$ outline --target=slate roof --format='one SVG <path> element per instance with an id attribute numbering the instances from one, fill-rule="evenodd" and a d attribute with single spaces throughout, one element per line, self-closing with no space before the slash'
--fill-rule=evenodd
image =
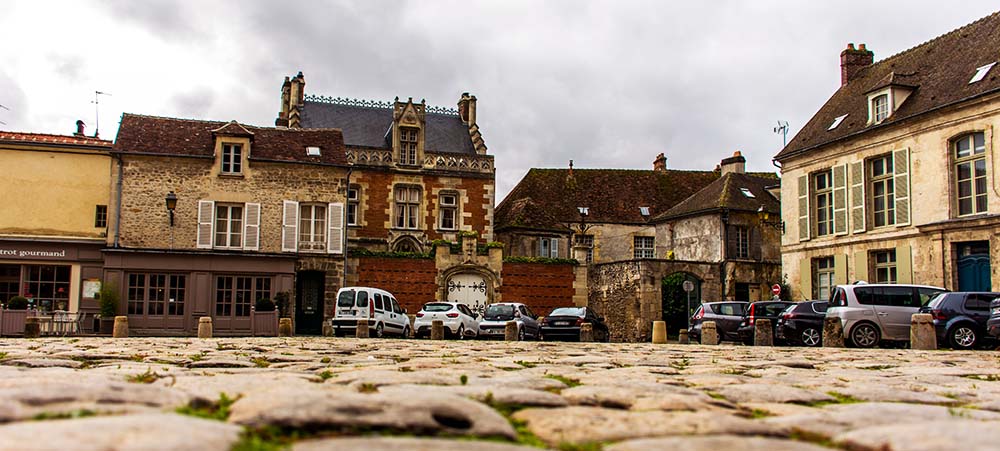
<path id="1" fill-rule="evenodd" d="M 339 165 L 347 165 L 342 133 L 337 129 L 301 129 L 258 127 L 229 122 L 207 121 L 138 115 L 125 113 L 122 117 L 117 137 L 113 148 L 113 152 L 213 157 L 216 133 L 227 135 L 244 135 L 249 131 L 252 142 L 249 156 L 250 160 L 267 160 L 297 163 Z M 320 156 L 306 156 L 306 146 L 320 147 Z"/>
<path id="2" fill-rule="evenodd" d="M 765 174 L 727 173 L 709 184 L 699 191 L 654 219 L 658 221 L 665 220 L 726 209 L 736 211 L 743 211 L 756 212 L 760 207 L 764 207 L 765 211 L 775 215 L 780 215 L 780 201 L 767 191 L 767 187 L 781 183 L 774 174 Z M 749 197 L 742 192 L 744 187 L 755 197 Z"/>
<path id="3" fill-rule="evenodd" d="M 391 146 L 387 134 L 393 122 L 393 109 L 382 106 L 347 105 L 338 103 L 310 100 L 306 98 L 301 114 L 301 127 L 306 128 L 340 128 L 343 132 L 345 144 L 351 146 L 389 149 Z M 427 112 L 425 117 L 426 121 L 425 138 L 425 150 L 432 152 L 467 154 L 475 155 L 476 151 L 471 138 L 468 126 L 464 124 L 459 116 L 455 115 Z"/>
<path id="4" fill-rule="evenodd" d="M 104 147 L 110 148 L 112 145 L 112 141 L 92 137 L 35 133 L 0 131 L 0 141 L 23 143 L 58 144 Z"/>
<path id="5" fill-rule="evenodd" d="M 1000 63 L 993 67 L 983 80 L 970 84 L 970 80 L 976 73 L 978 68 L 996 61 L 1000 58 L 1000 11 L 922 44 L 861 69 L 853 79 L 836 91 L 833 95 L 775 158 L 780 161 L 826 144 L 873 130 L 879 130 L 946 106 L 1000 91 Z M 866 125 L 868 117 L 867 93 L 891 82 L 916 87 L 903 104 L 879 125 Z M 848 115 L 836 129 L 828 130 L 835 117 Z"/>

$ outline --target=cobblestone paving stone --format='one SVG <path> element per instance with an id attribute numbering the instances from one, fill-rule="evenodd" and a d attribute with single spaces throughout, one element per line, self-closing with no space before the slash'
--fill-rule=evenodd
<path id="1" fill-rule="evenodd" d="M 507 450 L 550 448 L 566 450 L 727 449 L 810 450 L 823 449 L 876 450 L 1000 449 L 1000 353 L 992 351 L 938 351 L 771 348 L 728 346 L 348 339 L 298 338 L 128 338 L 0 339 L 0 451 L 66 449 L 135 450 L 272 450 L 276 449 Z"/>

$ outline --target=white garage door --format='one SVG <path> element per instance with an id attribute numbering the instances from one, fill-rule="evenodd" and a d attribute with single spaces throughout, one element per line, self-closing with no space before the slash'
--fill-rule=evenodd
<path id="1" fill-rule="evenodd" d="M 447 283 L 448 301 L 461 303 L 465 304 L 476 313 L 483 313 L 487 302 L 487 288 L 486 283 L 482 276 L 472 273 L 453 275 Z"/>

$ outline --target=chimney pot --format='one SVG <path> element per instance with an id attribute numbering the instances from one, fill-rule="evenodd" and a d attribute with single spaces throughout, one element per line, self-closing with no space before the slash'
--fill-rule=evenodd
<path id="1" fill-rule="evenodd" d="M 76 131 L 73 136 L 84 136 L 85 134 L 85 123 L 81 120 L 77 120 L 75 124 L 76 126 Z"/>
<path id="2" fill-rule="evenodd" d="M 653 171 L 666 172 L 666 167 L 667 159 L 663 153 L 659 153 L 655 158 L 653 164 Z"/>

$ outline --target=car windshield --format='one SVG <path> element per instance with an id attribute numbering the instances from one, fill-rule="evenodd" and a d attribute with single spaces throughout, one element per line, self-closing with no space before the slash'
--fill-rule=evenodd
<path id="1" fill-rule="evenodd" d="M 511 305 L 490 305 L 486 310 L 484 317 L 488 320 L 505 320 L 513 319 L 514 315 L 514 307 Z"/>
<path id="2" fill-rule="evenodd" d="M 584 308 L 574 308 L 567 307 L 563 308 L 559 308 L 555 309 L 551 312 L 549 316 L 571 316 L 582 317 L 586 314 Z"/>
<path id="3" fill-rule="evenodd" d="M 423 309 L 426 312 L 443 312 L 451 310 L 453 306 L 449 304 L 439 303 L 429 303 L 424 306 Z"/>
<path id="4" fill-rule="evenodd" d="M 337 305 L 340 307 L 349 308 L 354 306 L 355 294 L 355 290 L 347 290 L 341 292 L 338 297 Z"/>

